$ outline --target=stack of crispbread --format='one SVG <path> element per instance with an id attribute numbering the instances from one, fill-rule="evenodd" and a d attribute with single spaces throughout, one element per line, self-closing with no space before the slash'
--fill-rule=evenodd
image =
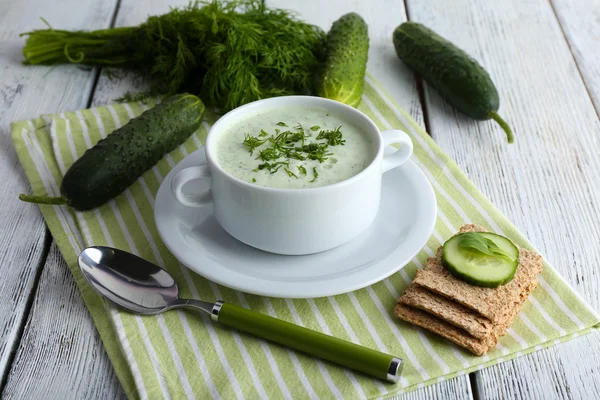
<path id="1" fill-rule="evenodd" d="M 541 256 L 531 250 L 519 249 L 519 265 L 512 281 L 496 288 L 488 288 L 475 286 L 454 277 L 442 266 L 440 247 L 437 257 L 428 259 L 423 269 L 418 271 L 412 284 L 399 299 L 394 312 L 401 319 L 427 329 L 444 337 L 478 355 L 482 355 L 496 346 L 498 337 L 504 335 L 525 302 L 529 294 L 538 285 L 537 274 L 541 273 L 543 266 Z M 464 225 L 459 232 L 486 232 L 483 228 L 476 225 Z"/>

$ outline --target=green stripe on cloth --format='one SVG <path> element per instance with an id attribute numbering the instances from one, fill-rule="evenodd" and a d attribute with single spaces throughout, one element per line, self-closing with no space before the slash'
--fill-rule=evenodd
<path id="1" fill-rule="evenodd" d="M 403 129 L 412 137 L 415 147 L 413 159 L 433 184 L 439 208 L 434 233 L 420 253 L 402 270 L 383 281 L 361 290 L 326 298 L 299 300 L 268 298 L 242 293 L 213 283 L 195 274 L 179 263 L 160 240 L 153 218 L 154 197 L 163 179 L 176 164 L 200 147 L 217 115 L 208 113 L 202 127 L 182 145 L 166 156 L 120 196 L 95 210 L 78 213 L 66 207 L 41 206 L 42 213 L 81 291 L 112 362 L 129 398 L 315 398 L 372 398 L 385 397 L 451 378 L 549 346 L 596 329 L 600 319 L 563 280 L 547 262 L 538 287 L 526 302 L 518 319 L 496 348 L 483 357 L 476 357 L 439 337 L 395 319 L 393 311 L 396 300 L 412 280 L 416 272 L 447 238 L 465 223 L 476 223 L 510 238 L 522 247 L 531 248 L 530 244 L 517 230 L 481 193 L 458 167 L 410 116 L 396 104 L 372 76 L 367 76 L 361 109 L 382 129 Z M 401 355 L 406 363 L 401 382 L 391 385 L 214 324 L 206 316 L 180 311 L 143 317 L 125 313 L 102 299 L 87 285 L 76 264 L 78 252 L 87 245 L 107 245 L 133 252 L 167 269 L 178 280 L 182 296 L 211 301 L 220 299 L 385 352 Z M 19 158 L 36 195 L 58 195 L 63 174 L 86 150 L 115 129 L 155 104 L 119 104 L 12 123 L 12 135 Z"/>

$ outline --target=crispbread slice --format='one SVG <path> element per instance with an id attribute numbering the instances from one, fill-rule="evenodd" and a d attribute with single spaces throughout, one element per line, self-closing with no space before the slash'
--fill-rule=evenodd
<path id="1" fill-rule="evenodd" d="M 538 284 L 538 280 L 534 279 L 522 295 L 520 301 L 514 305 L 513 309 L 503 316 L 498 323 L 494 325 L 494 331 L 497 336 L 501 336 L 505 335 L 508 329 L 512 324 L 514 320 L 520 312 L 523 305 L 528 298 L 529 294 L 536 288 Z"/>
<path id="2" fill-rule="evenodd" d="M 441 257 L 441 251 L 438 251 L 438 257 L 428 259 L 423 269 L 418 271 L 414 283 L 460 304 L 482 315 L 490 320 L 495 324 L 502 324 L 508 316 L 513 315 L 512 311 L 521 301 L 521 297 L 529 294 L 528 289 L 536 278 L 537 274 L 541 272 L 543 267 L 541 256 L 534 252 L 526 249 L 519 249 L 519 265 L 512 281 L 496 288 L 488 288 L 475 286 L 454 277 L 442 266 Z M 467 225 L 461 228 L 461 232 L 482 231 L 483 228 L 473 225 Z"/>
<path id="3" fill-rule="evenodd" d="M 507 314 L 511 314 L 513 307 L 521 301 L 521 297 L 529 295 L 528 289 L 536 279 L 536 275 L 540 269 L 541 261 L 537 262 L 532 258 L 530 250 L 520 249 L 520 264 L 512 281 L 497 288 L 487 288 L 471 285 L 452 276 L 442 265 L 440 259 L 434 258 L 428 259 L 424 269 L 417 272 L 414 284 L 421 286 L 463 305 L 479 313 L 489 319 L 494 323 L 501 323 Z"/>
<path id="4" fill-rule="evenodd" d="M 478 313 L 471 310 L 463 306 L 444 297 L 434 293 L 420 286 L 412 285 L 406 291 L 404 295 L 399 298 L 399 302 L 410 307 L 420 309 L 433 315 L 462 329 L 472 336 L 479 339 L 483 339 L 492 334 L 493 328 L 492 322 Z"/>
<path id="5" fill-rule="evenodd" d="M 484 354 L 496 345 L 497 341 L 496 335 L 492 334 L 483 339 L 478 339 L 473 337 L 463 330 L 430 314 L 403 304 L 397 303 L 395 310 L 395 314 L 398 318 L 415 325 L 420 326 L 437 334 L 444 337 L 449 340 L 479 356 Z"/>

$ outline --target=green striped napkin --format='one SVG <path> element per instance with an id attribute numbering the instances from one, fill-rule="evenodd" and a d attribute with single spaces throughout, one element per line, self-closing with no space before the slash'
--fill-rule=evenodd
<path id="1" fill-rule="evenodd" d="M 598 327 L 600 319 L 546 262 L 538 287 L 525 304 L 519 318 L 494 350 L 482 357 L 476 357 L 445 340 L 393 318 L 393 309 L 397 299 L 429 256 L 464 223 L 476 223 L 510 238 L 522 247 L 531 248 L 527 240 L 494 207 L 412 118 L 392 100 L 372 77 L 368 77 L 364 96 L 360 107 L 381 129 L 398 128 L 410 133 L 415 145 L 413 159 L 429 178 L 435 190 L 439 208 L 435 231 L 426 246 L 412 262 L 393 276 L 368 288 L 328 298 L 293 300 L 267 298 L 238 292 L 215 284 L 195 274 L 179 263 L 162 244 L 153 220 L 154 197 L 162 180 L 176 164 L 201 146 L 214 115 L 209 115 L 203 127 L 181 146 L 165 157 L 124 193 L 100 208 L 86 212 L 76 212 L 66 207 L 40 206 L 44 217 L 77 282 L 122 384 L 130 398 L 233 398 L 244 399 L 267 398 L 369 398 L 384 397 L 438 382 L 516 357 L 588 332 Z M 220 299 L 385 352 L 402 356 L 406 363 L 402 379 L 394 386 L 213 324 L 208 317 L 191 312 L 173 311 L 157 316 L 142 317 L 123 312 L 103 300 L 87 285 L 76 264 L 76 257 L 82 248 L 90 245 L 108 245 L 135 253 L 167 269 L 176 277 L 184 296 L 211 301 Z M 56 115 L 47 115 L 31 120 L 12 123 L 12 134 L 18 155 L 36 195 L 58 195 L 62 176 L 72 163 L 99 140 L 150 106 L 139 103 L 127 103 Z"/>

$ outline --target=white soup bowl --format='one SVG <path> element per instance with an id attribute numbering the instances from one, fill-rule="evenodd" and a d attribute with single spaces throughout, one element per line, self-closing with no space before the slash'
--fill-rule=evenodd
<path id="1" fill-rule="evenodd" d="M 300 255 L 316 253 L 332 249 L 350 241 L 366 230 L 376 217 L 380 202 L 382 174 L 405 163 L 412 156 L 413 146 L 411 139 L 405 132 L 398 130 L 380 131 L 372 120 L 356 109 L 342 103 L 323 98 L 307 96 L 287 96 L 256 101 L 233 110 L 221 117 L 212 127 L 207 135 L 205 150 L 208 164 L 187 168 L 179 172 L 172 181 L 172 190 L 176 199 L 185 206 L 201 207 L 214 202 L 214 214 L 217 221 L 231 236 L 253 247 L 272 253 L 291 255 Z M 286 189 L 266 187 L 246 182 L 231 175 L 220 166 L 216 158 L 216 139 L 243 117 L 274 109 L 291 107 L 326 109 L 355 125 L 372 138 L 374 156 L 370 164 L 359 173 L 338 183 L 314 188 Z M 202 193 L 191 195 L 184 193 L 183 186 L 190 181 L 199 179 L 210 179 L 210 189 Z M 384 156 L 384 147 L 393 144 L 399 145 L 399 149 L 388 150 Z M 412 210 L 397 210 L 408 214 Z"/>

